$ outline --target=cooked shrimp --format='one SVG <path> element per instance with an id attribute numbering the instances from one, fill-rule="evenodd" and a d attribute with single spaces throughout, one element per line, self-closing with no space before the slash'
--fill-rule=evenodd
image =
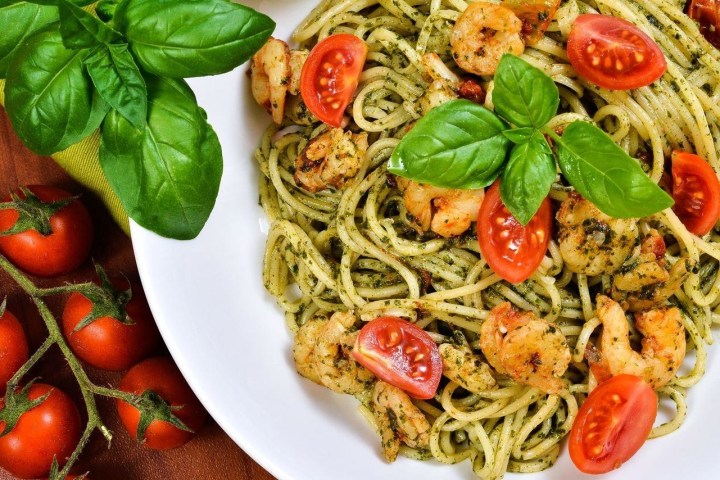
<path id="1" fill-rule="evenodd" d="M 322 386 L 322 382 L 317 372 L 314 351 L 316 343 L 323 329 L 327 323 L 327 320 L 313 319 L 308 321 L 299 328 L 294 338 L 293 345 L 293 356 L 295 363 L 297 372 L 304 377 Z"/>
<path id="2" fill-rule="evenodd" d="M 443 374 L 448 378 L 462 387 L 469 392 L 476 393 L 489 390 L 497 386 L 492 370 L 488 364 L 484 362 L 478 355 L 473 354 L 469 346 L 465 344 L 459 346 L 448 343 L 439 345 L 439 351 L 443 361 Z"/>
<path id="3" fill-rule="evenodd" d="M 481 328 L 480 346 L 488 361 L 499 373 L 506 374 L 518 382 L 536 387 L 548 393 L 556 394 L 564 389 L 565 384 L 561 378 L 567 369 L 571 356 L 565 337 L 557 326 L 544 320 L 538 318 L 531 312 L 516 311 L 508 301 L 493 308 Z"/>
<path id="4" fill-rule="evenodd" d="M 560 227 L 558 233 L 560 253 L 569 269 L 576 273 L 591 275 L 611 274 L 617 271 L 628 257 L 637 243 L 638 235 L 637 221 L 633 219 L 616 219 L 604 214 L 589 201 L 573 191 L 562 204 L 556 216 Z"/>
<path id="5" fill-rule="evenodd" d="M 458 97 L 457 90 L 460 84 L 460 80 L 458 76 L 448 68 L 446 64 L 442 61 L 437 53 L 425 53 L 422 57 L 422 64 L 425 70 L 425 74 L 431 81 L 425 93 L 420 99 L 420 104 L 423 114 L 427 114 L 432 109 Z"/>
<path id="6" fill-rule="evenodd" d="M 319 332 L 313 352 L 315 364 L 315 370 L 322 384 L 334 391 L 340 393 L 357 394 L 368 388 L 375 378 L 371 372 L 356 362 L 350 355 L 358 332 L 352 332 L 348 330 L 354 326 L 356 318 L 351 312 L 335 312 Z"/>
<path id="7" fill-rule="evenodd" d="M 643 336 L 641 353 L 633 350 L 629 341 L 629 325 L 625 313 L 619 304 L 606 296 L 600 295 L 597 299 L 597 314 L 603 325 L 603 330 L 600 340 L 600 349 L 613 375 L 624 374 L 633 374 L 641 377 L 657 390 L 671 380 L 681 365 L 685 356 L 686 348 L 685 332 L 680 312 L 676 307 L 656 309 L 635 314 L 635 326 Z"/>
<path id="8" fill-rule="evenodd" d="M 468 72 L 480 75 L 493 75 L 504 53 L 519 55 L 523 53 L 525 46 L 521 33 L 523 26 L 522 21 L 508 8 L 497 4 L 484 2 L 478 2 L 470 4 L 455 24 L 451 37 L 451 45 L 454 59 L 461 68 Z"/>
<path id="9" fill-rule="evenodd" d="M 395 461 L 402 442 L 413 448 L 426 448 L 429 443 L 429 431 L 431 426 L 424 414 L 412 402 L 409 396 L 402 390 L 383 381 L 378 381 L 374 386 L 372 407 L 381 435 L 384 456 L 390 462 Z"/>
<path id="10" fill-rule="evenodd" d="M 355 134 L 349 131 L 345 132 L 340 128 L 334 128 L 312 139 L 296 159 L 294 179 L 297 185 L 310 192 L 315 192 L 329 188 L 341 189 L 347 181 L 355 176 L 360 169 L 368 147 L 368 136 L 366 132 Z"/>
<path id="11" fill-rule="evenodd" d="M 407 210 L 416 222 L 418 231 L 423 232 L 429 229 L 446 238 L 457 236 L 466 231 L 477 217 L 477 213 L 484 198 L 484 190 L 457 190 L 438 187 L 419 183 L 399 177 L 397 181 L 399 188 L 404 192 L 404 203 Z"/>
<path id="12" fill-rule="evenodd" d="M 641 246 L 639 256 L 629 265 L 623 266 L 618 274 L 613 277 L 612 297 L 632 311 L 640 311 L 647 310 L 660 305 L 680 289 L 682 284 L 689 274 L 690 260 L 680 259 L 671 268 L 665 258 L 665 244 L 661 235 L 655 230 L 651 230 L 650 234 L 646 237 Z"/>
<path id="13" fill-rule="evenodd" d="M 286 42 L 271 37 L 268 41 L 253 57 L 251 61 L 251 88 L 255 100 L 272 115 L 273 121 L 278 124 L 282 123 L 284 117 L 287 94 L 295 95 L 299 94 L 299 82 L 301 70 L 308 53 L 304 51 L 290 51 Z"/>

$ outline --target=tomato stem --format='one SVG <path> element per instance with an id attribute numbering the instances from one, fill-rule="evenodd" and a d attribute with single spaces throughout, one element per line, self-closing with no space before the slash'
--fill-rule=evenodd
<path id="1" fill-rule="evenodd" d="M 23 273 L 6 258 L 0 254 L 0 266 L 23 290 L 31 299 L 36 306 L 45 324 L 48 334 L 47 338 L 28 360 L 16 373 L 8 383 L 8 389 L 16 389 L 22 379 L 31 369 L 48 351 L 51 347 L 57 345 L 68 364 L 80 389 L 85 405 L 88 418 L 84 431 L 75 449 L 65 465 L 55 478 L 65 478 L 84 449 L 93 432 L 97 429 L 105 438 L 110 443 L 112 439 L 112 433 L 105 425 L 100 416 L 96 401 L 96 396 L 101 396 L 115 398 L 129 402 L 134 401 L 135 396 L 129 393 L 99 386 L 92 382 L 85 371 L 81 363 L 70 348 L 63 335 L 57 320 L 44 301 L 42 297 L 78 292 L 82 293 L 98 286 L 91 283 L 73 284 L 47 288 L 39 288 Z"/>

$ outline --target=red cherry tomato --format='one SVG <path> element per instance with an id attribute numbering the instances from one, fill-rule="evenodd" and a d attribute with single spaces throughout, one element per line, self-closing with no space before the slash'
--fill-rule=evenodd
<path id="1" fill-rule="evenodd" d="M 15 316 L 10 312 L 6 310 L 0 318 L 0 394 L 5 392 L 7 383 L 22 365 L 28 360 L 29 350 L 27 340 L 22 326 Z"/>
<path id="2" fill-rule="evenodd" d="M 613 90 L 627 90 L 649 85 L 662 76 L 667 69 L 666 59 L 659 47 L 651 38 L 629 22 L 615 17 L 597 14 L 585 14 L 578 16 L 570 32 L 567 44 L 567 51 L 570 62 L 580 76 L 601 87 Z"/>
<path id="3" fill-rule="evenodd" d="M 438 387 L 442 374 L 442 360 L 437 345 L 427 333 L 415 325 L 398 317 L 387 316 L 377 318 L 367 323 L 361 330 L 357 338 L 352 354 L 355 359 L 382 380 L 399 388 L 418 399 L 429 399 L 433 397 Z"/>
<path id="4" fill-rule="evenodd" d="M 81 202 L 77 199 L 53 214 L 50 219 L 51 234 L 44 235 L 33 229 L 10 235 L 0 237 L 0 251 L 22 270 L 37 276 L 48 277 L 69 273 L 81 265 L 88 257 L 93 239 L 93 227 L 89 213 Z M 58 188 L 47 186 L 30 186 L 26 187 L 44 203 L 61 201 L 73 197 L 70 193 Z M 18 211 L 12 208 L 0 210 L 0 232 L 8 230 L 14 226 L 19 217 Z M 22 191 L 16 191 L 19 197 L 26 198 Z M 8 195 L 3 201 L 12 200 Z"/>
<path id="5" fill-rule="evenodd" d="M 194 432 L 183 431 L 167 422 L 159 420 L 153 420 L 145 432 L 143 444 L 152 449 L 161 450 L 176 448 L 190 441 L 206 422 L 208 414 L 188 385 L 177 367 L 169 357 L 156 357 L 144 361 L 136 365 L 128 371 L 122 379 L 118 389 L 138 395 L 150 390 L 157 394 L 173 408 L 172 413 Z M 141 412 L 137 408 L 123 401 L 117 400 L 117 407 L 120 418 L 127 431 L 136 439 Z"/>
<path id="6" fill-rule="evenodd" d="M 552 207 L 549 197 L 544 200 L 535 216 L 524 226 L 516 220 L 502 202 L 500 195 L 500 181 L 498 180 L 487 191 L 479 212 L 477 226 L 479 244 L 482 255 L 494 272 L 504 279 L 512 283 L 520 283 L 531 276 L 543 259 L 552 233 Z"/>
<path id="7" fill-rule="evenodd" d="M 51 468 L 54 457 L 62 467 L 73 451 L 81 436 L 81 418 L 75 403 L 62 391 L 49 385 L 37 383 L 31 386 L 28 393 L 31 401 L 50 393 L 48 397 L 41 403 L 23 414 L 13 429 L 6 435 L 0 438 L 0 466 L 17 477 L 26 479 L 46 476 Z M 0 421 L 0 432 L 5 428 L 5 422 Z M 5 400 L 0 398 L 0 408 L 4 408 Z"/>
<path id="8" fill-rule="evenodd" d="M 639 377 L 631 375 L 618 375 L 601 383 L 590 394 L 581 407 L 572 427 L 569 438 L 569 449 L 571 458 L 578 469 L 584 473 L 597 474 L 608 472 L 619 467 L 636 453 L 646 440 L 651 430 L 657 413 L 658 399 L 652 388 Z"/>
<path id="9" fill-rule="evenodd" d="M 367 46 L 363 40 L 353 34 L 336 34 L 323 39 L 313 48 L 302 69 L 300 90 L 304 103 L 313 114 L 322 121 L 334 127 L 339 127 L 346 109 L 352 100 L 358 85 L 367 55 Z"/>
<path id="10" fill-rule="evenodd" d="M 65 306 L 62 317 L 63 332 L 72 350 L 80 359 L 97 368 L 114 371 L 126 370 L 156 351 L 160 344 L 160 334 L 155 324 L 143 290 L 139 285 L 132 284 L 132 299 L 126 304 L 126 311 L 134 323 L 130 325 L 121 322 L 117 319 L 107 316 L 99 318 L 76 332 L 75 327 L 92 311 L 93 303 L 81 293 L 72 293 Z M 128 289 L 128 282 L 124 280 L 114 280 L 115 288 Z"/>
<path id="11" fill-rule="evenodd" d="M 524 0 L 503 0 L 502 5 L 510 8 L 513 12 L 522 22 L 522 28 L 521 33 L 527 45 L 534 45 L 541 40 L 543 36 L 554 16 L 560 3 L 560 0 L 536 0 L 532 1 Z"/>
<path id="12" fill-rule="evenodd" d="M 700 236 L 707 234 L 720 218 L 720 183 L 717 175 L 713 169 L 702 157 L 686 152 L 674 151 L 672 155 L 673 198 L 675 202 L 673 209 L 680 219 L 690 232 Z"/>
<path id="13" fill-rule="evenodd" d="M 687 4 L 687 15 L 695 20 L 699 23 L 700 31 L 709 42 L 716 47 L 720 49 L 720 4 L 715 0 L 690 0 Z"/>

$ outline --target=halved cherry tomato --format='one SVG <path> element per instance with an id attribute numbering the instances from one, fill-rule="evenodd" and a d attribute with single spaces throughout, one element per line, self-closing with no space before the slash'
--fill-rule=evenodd
<path id="1" fill-rule="evenodd" d="M 352 356 L 382 380 L 403 390 L 413 397 L 420 399 L 429 399 L 433 397 L 438 387 L 442 374 L 442 360 L 437 345 L 426 332 L 408 321 L 397 317 L 387 316 L 374 319 L 364 326 L 357 337 Z"/>
<path id="2" fill-rule="evenodd" d="M 340 127 L 345 110 L 352 100 L 358 85 L 367 55 L 367 46 L 363 40 L 353 34 L 336 34 L 328 37 L 318 43 L 312 50 L 303 67 L 301 74 L 301 94 L 306 107 L 320 120 L 334 127 Z"/>
<path id="3" fill-rule="evenodd" d="M 597 474 L 608 472 L 619 467 L 636 453 L 646 440 L 652 428 L 658 410 L 658 398 L 652 388 L 639 377 L 632 375 L 618 375 L 601 383 L 590 394 L 581 407 L 575 420 L 569 438 L 569 450 L 571 458 L 578 469 L 584 473 Z"/>
<path id="4" fill-rule="evenodd" d="M 615 17 L 597 14 L 584 14 L 577 17 L 568 38 L 567 51 L 570 62 L 580 76 L 604 88 L 614 90 L 627 90 L 649 85 L 662 76 L 667 69 L 666 59 L 659 47 L 651 38 L 629 22 Z"/>
<path id="5" fill-rule="evenodd" d="M 713 169 L 703 158 L 691 153 L 679 151 L 674 151 L 672 155 L 673 198 L 675 202 L 673 209 L 680 219 L 690 232 L 700 236 L 707 234 L 720 218 L 720 183 L 717 175 Z"/>
<path id="6" fill-rule="evenodd" d="M 498 180 L 487 191 L 479 212 L 477 226 L 479 245 L 483 257 L 494 272 L 504 279 L 512 283 L 519 283 L 529 278 L 543 259 L 550 239 L 552 227 L 552 206 L 549 198 L 545 199 L 535 215 L 525 227 L 517 221 L 500 199 L 500 181 Z"/>
<path id="7" fill-rule="evenodd" d="M 555 14 L 560 3 L 560 0 L 537 0 L 533 1 L 523 0 L 504 0 L 503 5 L 511 9 L 522 22 L 522 28 L 521 33 L 527 45 L 535 45 L 543 36 Z"/>
<path id="8" fill-rule="evenodd" d="M 720 49 L 720 4 L 715 0 L 690 0 L 687 4 L 687 15 L 699 23 L 700 31 L 709 42 L 716 47 Z"/>

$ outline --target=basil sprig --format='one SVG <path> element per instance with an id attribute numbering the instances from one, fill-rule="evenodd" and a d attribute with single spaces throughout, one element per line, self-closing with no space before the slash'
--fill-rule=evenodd
<path id="1" fill-rule="evenodd" d="M 568 182 L 603 212 L 617 218 L 633 218 L 647 216 L 672 206 L 673 200 L 645 174 L 639 164 L 612 141 L 601 129 L 590 123 L 577 121 L 568 125 L 561 137 L 545 125 L 556 114 L 559 103 L 559 93 L 554 81 L 543 72 L 518 57 L 506 53 L 497 68 L 493 93 L 494 112 L 464 100 L 453 100 L 438 107 L 421 119 L 401 141 L 391 156 L 388 166 L 389 172 L 417 181 L 442 187 L 472 189 L 485 187 L 502 175 L 500 191 L 503 202 L 518 221 L 525 225 L 531 220 L 548 194 L 557 176 L 558 165 Z M 557 145 L 554 153 L 545 136 L 551 136 Z"/>
<path id="2" fill-rule="evenodd" d="M 5 92 L 6 108 L 13 127 L 24 144 L 37 153 L 49 155 L 79 142 L 101 127 L 100 163 L 108 181 L 131 217 L 139 224 L 165 237 L 188 239 L 198 235 L 210 215 L 218 192 L 222 170 L 222 155 L 216 134 L 183 78 L 227 72 L 247 61 L 268 39 L 276 25 L 269 17 L 230 0 L 102 0 L 96 4 L 97 16 L 84 9 L 93 0 L 0 0 L 0 24 L 4 29 L 0 39 L 0 78 L 6 78 Z"/>

